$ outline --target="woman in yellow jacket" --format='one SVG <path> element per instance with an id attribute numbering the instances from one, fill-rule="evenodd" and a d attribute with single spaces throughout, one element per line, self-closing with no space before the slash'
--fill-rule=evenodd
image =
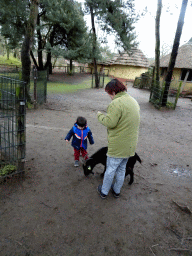
<path id="1" fill-rule="evenodd" d="M 98 111 L 97 115 L 98 121 L 102 124 L 107 127 L 108 139 L 107 166 L 106 171 L 104 176 L 103 185 L 99 185 L 97 190 L 102 198 L 106 198 L 110 189 L 111 189 L 113 194 L 116 198 L 119 197 L 120 191 L 123 185 L 125 176 L 125 170 L 128 159 L 130 156 L 134 156 L 136 149 L 138 139 L 140 120 L 140 108 L 136 100 L 132 97 L 126 92 L 126 87 L 117 79 L 113 79 L 106 85 L 105 89 L 112 101 L 109 105 L 107 109 L 107 116 Z"/>

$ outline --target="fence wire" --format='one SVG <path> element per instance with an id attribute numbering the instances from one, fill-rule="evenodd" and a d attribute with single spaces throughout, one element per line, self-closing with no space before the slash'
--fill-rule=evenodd
<path id="1" fill-rule="evenodd" d="M 42 104 L 46 103 L 47 95 L 47 70 L 39 71 L 34 67 L 31 73 L 31 80 L 30 93 L 31 97 L 35 104 L 38 103 L 38 104 Z"/>
<path id="2" fill-rule="evenodd" d="M 1 167 L 6 164 L 15 164 L 21 167 L 21 164 L 20 164 L 25 157 L 25 121 L 26 117 L 25 104 L 25 86 L 24 82 L 5 76 L 0 76 L 0 165 Z"/>
<path id="3" fill-rule="evenodd" d="M 180 95 L 181 85 L 182 87 L 182 81 L 174 80 L 169 83 L 165 83 L 165 81 L 153 81 L 151 76 L 147 75 L 145 73 L 140 76 L 142 77 L 136 77 L 134 82 L 133 87 L 141 89 L 145 89 L 150 90 L 150 95 L 149 102 L 151 102 L 155 107 L 160 108 L 163 106 L 174 109 L 176 108 L 177 102 Z"/>
<path id="4" fill-rule="evenodd" d="M 0 75 L 6 77 L 12 78 L 18 80 L 22 79 L 21 78 L 21 66 L 12 65 L 0 64 Z"/>
<path id="5" fill-rule="evenodd" d="M 162 82 L 156 81 L 154 81 L 151 85 L 150 92 L 151 90 L 149 102 L 150 101 L 153 104 L 158 108 L 162 107 L 162 106 L 174 109 L 176 108 L 177 102 L 179 97 L 182 84 L 182 82 L 176 81 L 167 82 L 161 81 Z"/>
<path id="6" fill-rule="evenodd" d="M 105 74 L 103 71 L 102 73 L 98 73 L 99 87 L 99 88 L 103 88 L 105 83 Z M 92 88 L 95 88 L 96 87 L 95 82 L 95 73 L 92 73 Z"/>

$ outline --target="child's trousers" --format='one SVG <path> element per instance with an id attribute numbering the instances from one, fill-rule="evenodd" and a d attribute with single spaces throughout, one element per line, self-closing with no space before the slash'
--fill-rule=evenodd
<path id="1" fill-rule="evenodd" d="M 74 148 L 74 157 L 76 161 L 77 159 L 79 161 L 80 152 L 81 153 L 84 159 L 87 160 L 88 158 L 88 154 L 86 149 L 85 151 L 85 149 L 81 147 L 79 150 L 78 150 Z"/>

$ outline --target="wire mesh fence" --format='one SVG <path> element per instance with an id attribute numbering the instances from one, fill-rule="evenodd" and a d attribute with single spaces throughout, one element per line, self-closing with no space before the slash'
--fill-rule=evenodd
<path id="1" fill-rule="evenodd" d="M 9 77 L 10 77 L 14 79 L 19 80 L 21 79 L 21 66 L 13 65 L 0 64 L 0 75 L 6 77 L 4 76 Z"/>
<path id="2" fill-rule="evenodd" d="M 152 78 L 152 74 L 151 76 L 149 72 L 142 74 L 141 77 L 136 77 L 134 82 L 133 87 L 141 89 L 146 89 L 150 91 L 150 95 L 149 100 L 156 108 L 161 108 L 162 106 L 167 107 L 173 109 L 175 109 L 177 104 L 178 98 L 179 98 L 182 86 L 182 81 L 174 80 L 173 79 L 170 83 L 163 81 L 154 81 Z"/>
<path id="3" fill-rule="evenodd" d="M 25 157 L 25 122 L 26 118 L 25 95 L 25 85 L 22 81 L 14 79 L 10 77 L 0 75 L 0 168 L 8 164 L 13 164 L 17 166 L 18 171 L 22 170 L 24 166 L 23 160 Z"/>
<path id="4" fill-rule="evenodd" d="M 31 73 L 30 80 L 30 94 L 32 101 L 34 101 L 35 104 L 42 104 L 46 102 L 47 94 L 47 70 L 39 71 L 34 67 L 31 69 L 30 75 Z M 22 71 L 21 67 L 14 65 L 9 66 L 11 65 L 0 64 L 0 74 L 1 76 L 11 78 L 17 80 L 21 80 L 22 76 Z"/>
<path id="5" fill-rule="evenodd" d="M 74 66 L 72 67 L 72 71 L 70 71 L 70 66 L 68 65 L 66 66 L 54 66 L 53 68 L 53 72 L 57 72 L 58 74 L 58 72 L 71 74 L 71 75 L 77 73 L 90 73 L 88 74 L 92 73 L 92 69 L 94 68 L 83 66 Z"/>
<path id="6" fill-rule="evenodd" d="M 182 87 L 182 82 L 176 81 L 167 82 L 163 81 L 154 81 L 151 85 L 150 92 L 151 90 L 149 101 L 153 104 L 158 108 L 165 107 L 165 106 L 172 109 L 175 109 L 177 104 L 178 99 L 180 95 L 181 85 Z"/>

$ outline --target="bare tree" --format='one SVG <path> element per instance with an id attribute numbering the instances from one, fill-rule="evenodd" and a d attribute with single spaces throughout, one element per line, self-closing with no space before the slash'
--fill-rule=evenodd
<path id="1" fill-rule="evenodd" d="M 164 43 L 163 43 L 161 47 L 160 55 L 160 59 L 161 58 L 165 56 L 171 52 L 172 48 L 172 46 L 168 44 Z"/>

